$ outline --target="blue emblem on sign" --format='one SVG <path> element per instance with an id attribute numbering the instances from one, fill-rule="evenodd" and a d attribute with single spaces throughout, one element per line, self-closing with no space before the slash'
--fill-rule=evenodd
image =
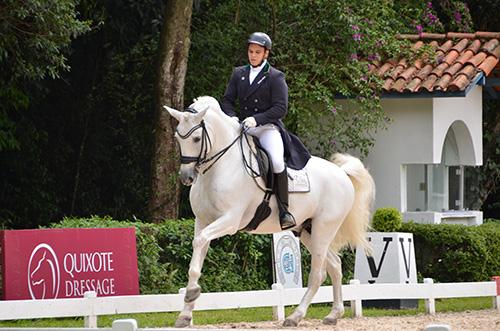
<path id="1" fill-rule="evenodd" d="M 293 254 L 287 252 L 287 253 L 284 254 L 282 258 L 282 265 L 283 269 L 286 274 L 289 274 L 294 272 L 294 258 Z"/>

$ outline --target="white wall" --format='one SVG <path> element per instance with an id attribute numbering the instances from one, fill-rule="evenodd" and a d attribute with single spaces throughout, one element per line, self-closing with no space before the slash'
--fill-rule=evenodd
<path id="1" fill-rule="evenodd" d="M 466 97 L 446 98 L 437 98 L 433 99 L 433 121 L 434 125 L 433 132 L 434 137 L 433 148 L 433 163 L 440 163 L 442 159 L 442 154 L 444 141 L 449 128 L 453 128 L 459 151 L 461 165 L 482 165 L 482 86 L 476 86 L 470 91 Z"/>
<path id="2" fill-rule="evenodd" d="M 400 210 L 404 209 L 401 193 L 401 168 L 402 164 L 417 164 L 430 163 L 432 159 L 432 99 L 382 99 L 382 106 L 385 112 L 393 121 L 389 124 L 388 129 L 375 133 L 375 143 L 368 156 L 366 162 L 375 181 L 377 193 L 376 202 L 376 208 L 385 207 L 394 207 Z"/>

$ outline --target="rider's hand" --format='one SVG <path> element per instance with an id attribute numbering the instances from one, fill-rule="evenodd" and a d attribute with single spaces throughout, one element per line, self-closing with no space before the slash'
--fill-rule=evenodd
<path id="1" fill-rule="evenodd" d="M 248 117 L 243 120 L 242 125 L 246 128 L 252 128 L 256 127 L 257 124 L 255 118 L 253 117 Z"/>

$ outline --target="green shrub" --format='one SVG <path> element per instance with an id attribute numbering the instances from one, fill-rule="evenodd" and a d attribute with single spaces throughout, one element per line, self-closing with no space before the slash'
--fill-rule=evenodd
<path id="1" fill-rule="evenodd" d="M 144 223 L 139 221 L 118 221 L 108 217 L 100 217 L 94 216 L 90 218 L 67 218 L 51 226 L 69 228 L 136 227 L 136 233 L 140 290 L 142 294 L 171 293 L 177 293 L 180 288 L 186 286 L 189 264 L 192 252 L 192 241 L 194 230 L 194 223 L 193 219 L 169 220 L 159 224 Z M 239 233 L 233 236 L 225 236 L 216 240 L 212 241 L 203 266 L 200 284 L 204 292 L 253 290 L 258 289 L 269 289 L 272 283 L 271 236 L 257 236 L 244 233 Z"/>
<path id="2" fill-rule="evenodd" d="M 397 232 L 401 227 L 402 223 L 402 215 L 397 209 L 393 208 L 380 208 L 376 210 L 373 216 L 372 226 L 375 231 L 380 232 Z"/>
<path id="3" fill-rule="evenodd" d="M 376 211 L 377 220 L 389 220 L 388 222 L 381 222 L 387 230 L 413 233 L 415 244 L 415 254 L 418 272 L 424 277 L 430 277 L 439 282 L 482 281 L 488 280 L 494 275 L 500 275 L 500 221 L 488 220 L 483 226 L 469 227 L 457 225 L 431 225 L 408 223 L 400 224 L 396 231 L 395 225 L 399 222 L 391 221 L 388 215 L 396 219 L 401 216 L 388 208 Z M 192 252 L 192 241 L 194 229 L 194 221 L 190 219 L 168 220 L 159 224 L 154 224 L 137 221 L 118 221 L 108 217 L 93 217 L 87 218 L 67 218 L 51 226 L 68 228 L 101 227 L 136 227 L 137 251 L 141 294 L 175 293 L 187 284 L 188 270 Z M 204 292 L 269 289 L 273 281 L 272 260 L 271 255 L 272 235 L 251 235 L 244 232 L 231 236 L 225 236 L 212 242 L 203 266 L 200 284 Z M 347 283 L 353 276 L 355 253 L 349 250 L 341 250 L 343 277 L 343 283 Z M 310 256 L 306 249 L 302 246 L 302 269 L 304 282 L 306 286 L 310 265 Z"/>
<path id="4" fill-rule="evenodd" d="M 52 224 L 51 227 L 56 228 L 108 228 L 135 227 L 136 231 L 136 238 L 140 291 L 142 294 L 165 293 L 176 293 L 180 287 L 175 280 L 178 278 L 179 268 L 174 264 L 162 259 L 163 249 L 160 245 L 158 239 L 161 230 L 161 226 L 147 223 L 115 220 L 110 217 L 103 217 L 93 216 L 89 218 L 64 218 L 61 222 Z"/>
<path id="5" fill-rule="evenodd" d="M 428 277 L 440 282 L 481 281 L 489 281 L 493 275 L 500 275 L 500 222 L 489 222 L 480 226 L 446 225 L 438 225 L 418 224 L 405 222 L 400 229 L 401 232 L 412 232 L 414 238 L 417 269 L 424 277 Z"/>

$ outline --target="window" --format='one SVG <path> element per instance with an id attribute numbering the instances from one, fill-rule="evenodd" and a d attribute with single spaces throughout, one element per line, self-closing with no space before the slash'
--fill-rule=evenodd
<path id="1" fill-rule="evenodd" d="M 477 177 L 474 167 L 458 166 L 448 166 L 441 164 L 408 164 L 404 165 L 406 181 L 406 211 L 435 211 L 439 212 L 451 210 L 461 210 L 474 209 L 477 198 L 477 193 L 475 193 L 473 182 Z M 465 187 L 471 187 L 466 190 Z"/>

